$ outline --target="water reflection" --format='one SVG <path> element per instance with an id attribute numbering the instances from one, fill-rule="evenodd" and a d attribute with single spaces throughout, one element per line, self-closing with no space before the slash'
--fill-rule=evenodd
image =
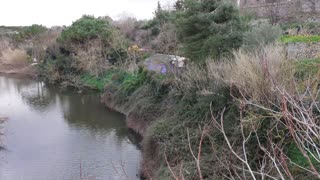
<path id="1" fill-rule="evenodd" d="M 126 163 L 126 170 L 131 179 L 135 179 L 138 171 L 140 154 L 138 145 L 139 141 L 133 133 L 128 132 L 125 124 L 124 117 L 118 113 L 106 110 L 104 106 L 100 104 L 98 95 L 94 94 L 79 95 L 71 91 L 65 91 L 58 88 L 48 87 L 44 83 L 26 79 L 22 79 L 0 76 L 0 114 L 10 117 L 6 127 L 5 138 L 4 142 L 8 151 L 6 152 L 0 152 L 0 158 L 4 159 L 0 165 L 0 179 L 18 179 L 22 177 L 25 179 L 79 179 L 79 165 L 81 164 L 83 174 L 92 179 L 120 179 L 119 175 L 115 171 L 110 162 L 116 163 L 120 161 Z"/>

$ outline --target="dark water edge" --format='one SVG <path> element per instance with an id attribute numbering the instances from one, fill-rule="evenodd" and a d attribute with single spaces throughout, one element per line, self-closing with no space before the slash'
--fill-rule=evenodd
<path id="1" fill-rule="evenodd" d="M 100 98 L 98 92 L 84 91 L 80 94 L 76 92 L 74 88 L 61 89 L 61 88 L 47 85 L 42 82 L 38 82 L 34 80 L 1 75 L 0 78 L 0 116 L 5 116 L 9 118 L 4 127 L 4 132 L 3 143 L 6 149 L 0 152 L 0 179 L 112 179 L 122 179 L 128 177 L 131 179 L 139 179 L 138 175 L 140 158 L 140 140 L 137 135 L 126 127 L 125 117 L 118 113 L 107 109 L 100 102 Z"/>

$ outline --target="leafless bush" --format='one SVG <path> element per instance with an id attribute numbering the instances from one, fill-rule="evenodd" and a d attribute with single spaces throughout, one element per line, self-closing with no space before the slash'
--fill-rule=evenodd
<path id="1" fill-rule="evenodd" d="M 152 48 L 156 50 L 157 52 L 167 54 L 176 54 L 179 47 L 178 45 L 177 34 L 176 29 L 172 23 L 166 23 L 161 26 L 159 32 L 160 30 L 159 35 L 157 35 L 155 39 L 151 41 L 151 44 Z"/>
<path id="2" fill-rule="evenodd" d="M 211 136 L 210 132 L 218 129 L 221 133 L 226 144 L 224 150 L 225 156 L 218 156 L 216 149 L 212 151 L 213 156 L 217 158 L 218 162 L 215 166 L 220 166 L 225 168 L 221 175 L 226 179 L 283 179 L 296 179 L 294 167 L 316 178 L 320 178 L 319 170 L 317 166 L 320 162 L 320 150 L 319 143 L 320 131 L 319 100 L 317 96 L 312 95 L 307 91 L 297 98 L 285 91 L 275 87 L 278 94 L 282 99 L 279 109 L 275 110 L 263 105 L 254 103 L 244 97 L 238 100 L 240 104 L 239 124 L 240 136 L 236 140 L 228 135 L 224 126 L 224 117 L 225 109 L 222 110 L 221 114 L 217 115 L 212 114 L 212 120 L 209 124 L 202 128 L 202 134 L 199 141 L 197 154 L 194 153 L 191 147 L 190 138 L 188 138 L 191 155 L 194 159 L 198 173 L 197 179 L 203 179 L 201 172 L 201 164 L 200 164 L 202 144 L 204 139 Z M 298 147 L 299 151 L 308 162 L 308 166 L 303 166 L 291 160 L 284 148 L 289 143 L 286 141 L 291 141 Z M 183 170 L 173 170 L 165 155 L 165 159 L 174 179 L 179 180 L 184 179 Z M 266 130 L 266 135 L 261 132 L 261 122 L 257 124 L 257 120 L 261 120 L 263 118 L 269 118 L 272 124 Z M 250 155 L 252 151 L 252 139 L 255 141 L 260 155 L 254 161 Z M 256 108 L 268 112 L 268 115 L 264 117 L 259 113 L 254 114 L 251 108 Z M 314 110 L 318 112 L 314 114 Z"/>
<path id="3" fill-rule="evenodd" d="M 226 161 L 225 166 L 229 165 L 230 169 L 234 169 L 233 174 L 229 174 L 228 177 L 238 177 L 245 178 L 248 176 L 253 179 L 294 179 L 294 174 L 289 166 L 295 166 L 300 169 L 319 178 L 319 170 L 316 169 L 314 160 L 319 163 L 320 122 L 319 115 L 319 86 L 315 94 L 311 84 L 307 85 L 303 91 L 298 87 L 298 83 L 294 76 L 294 67 L 284 58 L 283 53 L 280 48 L 265 48 L 260 54 L 251 55 L 239 53 L 235 54 L 235 63 L 230 66 L 229 77 L 226 76 L 230 86 L 234 86 L 241 93 L 240 97 L 235 97 L 239 103 L 240 117 L 241 146 L 237 148 L 227 135 L 224 126 L 224 117 L 222 111 L 219 122 L 214 117 L 215 126 L 222 133 L 230 151 L 237 160 L 241 163 L 237 165 Z M 304 167 L 293 162 L 288 156 L 284 150 L 290 141 L 298 148 L 300 152 L 309 163 L 309 167 Z M 258 166 L 252 166 L 252 160 L 248 159 L 249 145 L 251 139 L 255 139 L 259 149 L 263 152 L 259 161 Z M 261 127 L 262 119 L 269 119 L 270 125 L 266 127 Z M 263 135 L 262 129 L 267 133 Z M 268 139 L 265 143 L 262 139 Z"/>
<path id="4" fill-rule="evenodd" d="M 230 137 L 228 137 L 224 127 L 224 117 L 222 112 L 220 122 L 214 118 L 215 126 L 223 135 L 224 139 L 228 146 L 229 150 L 240 162 L 239 164 L 231 164 L 225 161 L 225 166 L 229 165 L 230 169 L 235 169 L 236 175 L 242 178 L 263 179 L 267 178 L 276 179 L 295 179 L 295 175 L 291 167 L 291 165 L 315 177 L 320 178 L 319 170 L 315 166 L 320 163 L 320 149 L 319 145 L 320 139 L 319 97 L 318 99 L 319 89 L 316 96 L 307 89 L 304 93 L 292 94 L 281 87 L 273 84 L 277 97 L 281 100 L 279 104 L 275 104 L 270 101 L 263 104 L 255 102 L 243 96 L 239 101 L 240 105 L 240 122 L 242 148 L 233 146 L 235 142 L 231 142 Z M 309 165 L 305 166 L 300 165 L 291 160 L 284 150 L 285 146 L 290 142 L 298 147 L 299 151 L 307 161 Z M 263 152 L 259 160 L 258 167 L 252 165 L 252 160 L 248 159 L 250 141 L 253 137 L 256 141 L 259 149 Z M 271 125 L 265 129 L 267 134 L 262 135 L 261 128 L 262 118 L 268 118 Z M 251 110 L 254 108 L 265 111 L 267 115 L 264 117 L 260 114 Z M 261 142 L 266 138 L 262 136 L 267 136 L 267 142 Z M 233 177 L 233 174 L 228 174 L 227 177 Z"/>
<path id="5" fill-rule="evenodd" d="M 122 34 L 127 38 L 133 41 L 135 41 L 135 39 L 136 33 L 138 29 L 137 28 L 137 23 L 138 23 L 137 19 L 128 15 L 125 14 L 121 16 L 120 19 L 114 22 L 115 26 L 118 27 Z"/>
<path id="6" fill-rule="evenodd" d="M 73 58 L 75 61 L 74 65 L 77 69 L 82 70 L 96 76 L 100 75 L 103 71 L 109 68 L 109 62 L 106 57 L 105 51 L 103 48 L 102 43 L 98 38 L 97 40 L 93 40 L 89 42 L 82 46 L 78 46 L 75 51 L 77 53 L 73 54 Z"/>
<path id="7" fill-rule="evenodd" d="M 44 32 L 34 37 L 33 36 L 32 43 L 33 41 L 29 54 L 32 58 L 32 59 L 35 58 L 38 60 L 44 60 L 46 53 L 46 49 L 47 51 L 48 47 L 53 46 L 56 42 L 57 37 L 60 35 L 61 31 L 60 27 L 55 29 L 51 29 Z"/>

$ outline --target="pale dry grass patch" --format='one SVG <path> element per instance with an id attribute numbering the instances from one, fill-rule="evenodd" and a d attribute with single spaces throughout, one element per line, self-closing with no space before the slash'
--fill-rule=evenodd
<path id="1" fill-rule="evenodd" d="M 262 101 L 267 99 L 270 100 L 273 98 L 274 90 L 273 88 L 275 84 L 279 87 L 290 90 L 292 88 L 294 88 L 293 81 L 294 83 L 294 68 L 293 63 L 286 59 L 284 51 L 282 47 L 278 46 L 268 46 L 259 51 L 255 52 L 245 52 L 241 50 L 234 53 L 234 61 L 224 66 L 225 70 L 224 69 L 223 79 L 226 83 L 232 86 L 236 86 L 240 90 L 243 95 L 248 96 L 255 100 Z"/>
<path id="2" fill-rule="evenodd" d="M 258 101 L 271 100 L 274 98 L 274 86 L 280 87 L 288 91 L 295 90 L 294 77 L 295 70 L 294 63 L 289 60 L 285 57 L 285 53 L 282 47 L 277 45 L 275 46 L 268 46 L 254 52 L 250 52 L 242 50 L 235 51 L 233 59 L 224 59 L 217 61 L 209 59 L 204 66 L 199 66 L 195 64 L 190 64 L 175 76 L 175 83 L 178 90 L 185 91 L 196 88 L 197 92 L 204 92 L 205 94 L 212 93 L 215 89 L 223 86 L 228 87 L 234 87 L 240 91 L 245 96 Z"/>
<path id="3" fill-rule="evenodd" d="M 9 66 L 13 68 L 21 68 L 26 66 L 29 64 L 28 61 L 28 56 L 25 50 L 19 49 L 15 49 L 13 50 L 9 48 L 9 49 L 6 50 L 2 52 L 2 56 L 0 60 L 0 64 L 1 63 L 4 65 Z"/>

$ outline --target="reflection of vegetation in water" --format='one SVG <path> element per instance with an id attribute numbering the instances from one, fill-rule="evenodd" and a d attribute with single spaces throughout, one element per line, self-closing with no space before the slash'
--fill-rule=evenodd
<path id="1" fill-rule="evenodd" d="M 40 82 L 36 82 L 38 83 L 34 83 L 32 87 L 22 90 L 21 94 L 22 100 L 35 110 L 41 112 L 43 112 L 47 110 L 54 105 L 56 101 L 55 96 L 56 98 L 56 93 L 51 90 L 44 85 L 44 83 Z"/>
<path id="2" fill-rule="evenodd" d="M 142 148 L 141 143 L 143 138 L 142 136 L 131 129 L 128 130 L 128 135 L 127 135 L 129 139 L 132 143 L 132 144 L 136 145 L 137 149 L 142 150 Z"/>
<path id="3" fill-rule="evenodd" d="M 128 133 L 128 130 L 126 126 L 125 117 L 119 113 L 113 112 L 107 109 L 100 103 L 98 95 L 91 92 L 84 94 L 78 94 L 72 89 L 61 89 L 39 82 L 27 79 L 5 78 L 0 79 L 0 88 L 4 90 L 11 91 L 14 89 L 20 96 L 23 102 L 30 108 L 38 113 L 49 112 L 55 108 L 63 113 L 64 118 L 70 127 L 72 128 L 88 130 L 93 133 L 99 133 L 103 134 L 110 133 L 114 133 L 120 143 L 121 142 L 128 139 L 134 144 L 139 145 L 139 140 L 134 133 Z"/>
<path id="4" fill-rule="evenodd" d="M 127 139 L 139 149 L 141 148 L 140 145 L 142 138 L 137 134 L 127 128 L 124 115 L 112 111 L 105 108 L 99 101 L 99 97 L 95 95 L 76 95 L 72 95 L 64 96 L 60 96 L 62 104 L 65 118 L 70 126 L 78 128 L 88 128 L 93 130 L 96 132 L 108 133 L 112 131 L 114 132 L 117 139 L 120 142 Z"/>
<path id="5" fill-rule="evenodd" d="M 49 88 L 47 88 L 43 82 L 36 82 L 36 81 L 25 78 L 20 78 L 22 79 L 6 77 L 0 79 L 0 88 L 1 90 L 10 92 L 10 91 L 14 90 L 19 94 L 20 94 L 23 101 L 25 103 L 34 110 L 41 112 L 45 111 L 54 104 L 55 100 L 55 93 Z"/>
<path id="6" fill-rule="evenodd" d="M 35 82 L 27 79 L 22 78 L 22 79 L 15 78 L 11 78 L 7 77 L 3 76 L 5 77 L 0 77 L 0 89 L 3 91 L 10 91 L 10 89 L 12 89 L 16 90 L 20 93 L 22 89 L 31 85 Z M 15 83 L 12 83 L 12 81 L 15 81 Z"/>
<path id="7" fill-rule="evenodd" d="M 2 132 L 3 129 L 3 125 L 7 119 L 8 118 L 2 117 L 0 117 L 0 151 L 5 149 L 3 144 L 2 143 L 3 130 Z"/>
<path id="8" fill-rule="evenodd" d="M 127 130 L 123 115 L 114 112 L 108 111 L 101 103 L 100 105 L 99 98 L 95 95 L 69 95 L 67 96 L 61 96 L 61 101 L 64 113 L 65 118 L 71 126 L 76 127 L 83 127 L 92 129 L 97 132 L 109 132 L 115 129 L 116 136 L 122 139 L 127 137 Z"/>
<path id="9" fill-rule="evenodd" d="M 106 110 L 102 104 L 100 104 L 99 99 L 96 95 L 83 95 L 77 94 L 72 90 L 62 90 L 52 87 L 48 87 L 41 82 L 37 82 L 32 84 L 32 85 L 21 89 L 20 93 L 23 100 L 26 103 L 35 110 L 41 112 L 47 111 L 49 109 L 55 107 L 55 104 L 61 102 L 61 108 L 64 114 L 65 118 L 71 126 L 78 127 L 83 127 L 88 128 L 96 132 L 100 131 L 104 131 L 108 132 L 114 130 L 115 130 L 116 136 L 121 139 L 127 137 L 127 130 L 125 122 L 123 116 L 117 113 Z"/>

